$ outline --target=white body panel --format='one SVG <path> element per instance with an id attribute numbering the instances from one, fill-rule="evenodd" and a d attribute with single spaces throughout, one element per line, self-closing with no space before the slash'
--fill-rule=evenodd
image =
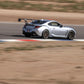
<path id="1" fill-rule="evenodd" d="M 71 30 L 75 32 L 76 35 L 76 31 L 72 28 L 68 27 L 64 27 L 60 25 L 56 26 L 50 25 L 48 24 L 55 23 L 60 24 L 58 22 L 51 20 L 53 21 L 49 21 L 43 24 L 35 24 L 32 26 L 26 26 L 26 28 L 23 27 L 23 31 L 27 32 L 25 33 L 30 32 L 28 33 L 35 32 L 38 36 L 42 36 L 42 34 L 44 30 L 48 30 L 49 32 L 49 37 L 60 37 L 67 38 L 68 34 Z M 35 28 L 35 26 L 41 26 L 39 28 Z"/>

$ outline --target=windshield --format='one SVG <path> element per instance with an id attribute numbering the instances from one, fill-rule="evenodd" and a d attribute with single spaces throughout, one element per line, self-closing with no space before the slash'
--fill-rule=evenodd
<path id="1" fill-rule="evenodd" d="M 33 23 L 31 24 L 43 24 L 47 22 L 48 21 L 42 20 L 36 20 L 31 22 Z"/>

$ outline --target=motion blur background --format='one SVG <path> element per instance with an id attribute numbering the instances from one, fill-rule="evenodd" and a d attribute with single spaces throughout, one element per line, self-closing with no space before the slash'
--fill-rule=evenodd
<path id="1" fill-rule="evenodd" d="M 0 21 L 17 21 L 17 18 L 25 18 L 40 19 L 51 19 L 56 20 L 64 24 L 84 24 L 84 0 L 43 0 L 45 1 L 39 0 L 0 0 Z"/>
<path id="2" fill-rule="evenodd" d="M 39 41 L 37 42 L 0 42 L 0 84 L 84 84 L 84 42 L 68 41 L 61 41 L 47 42 L 43 42 Z M 14 23 L 17 22 L 18 18 L 23 18 L 42 19 L 53 19 L 58 21 L 62 23 L 63 24 L 71 24 L 76 25 L 75 28 L 77 31 L 77 35 L 83 38 L 84 38 L 84 34 L 83 29 L 84 31 L 84 26 L 78 26 L 80 25 L 84 25 L 84 0 L 39 0 L 0 0 L 0 37 L 3 38 L 3 37 L 7 39 L 10 37 L 25 39 L 30 39 L 21 35 L 22 33 L 22 27 L 24 23 L 22 24 Z"/>
<path id="3" fill-rule="evenodd" d="M 28 10 L 43 11 L 49 11 L 64 12 L 73 12 L 84 13 L 84 0 L 42 0 L 44 1 L 40 0 L 0 0 L 0 8 L 5 9 L 15 9 L 24 10 Z"/>

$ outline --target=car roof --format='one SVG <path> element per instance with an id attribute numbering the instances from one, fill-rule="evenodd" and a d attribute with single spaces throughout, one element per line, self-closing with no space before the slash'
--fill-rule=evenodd
<path id="1" fill-rule="evenodd" d="M 34 21 L 43 21 L 47 22 L 51 20 L 42 19 L 38 20 L 40 19 Z"/>
<path id="2" fill-rule="evenodd" d="M 41 21 L 52 22 L 56 22 L 58 21 L 52 20 L 40 19 Z"/>
<path id="3" fill-rule="evenodd" d="M 35 20 L 31 21 L 34 23 L 32 24 L 38 24 L 36 23 L 41 24 L 39 23 L 43 24 L 49 22 L 51 20 L 40 19 L 41 20 L 37 19 L 39 20 Z"/>
<path id="4" fill-rule="evenodd" d="M 46 22 L 50 21 L 54 21 L 56 20 L 52 20 L 40 19 L 40 21 L 46 21 Z"/>
<path id="5" fill-rule="evenodd" d="M 40 19 L 41 20 L 37 19 L 39 20 L 33 20 L 33 23 L 35 21 L 40 21 L 44 23 L 42 24 L 45 24 L 51 22 L 58 22 L 54 20 L 52 20 Z M 40 22 L 38 22 L 38 23 L 39 23 Z"/>

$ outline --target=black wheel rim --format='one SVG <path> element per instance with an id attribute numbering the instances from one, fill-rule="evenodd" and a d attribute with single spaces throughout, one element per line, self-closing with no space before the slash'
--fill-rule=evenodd
<path id="1" fill-rule="evenodd" d="M 48 30 L 47 32 L 46 30 L 43 35 L 44 38 L 48 38 L 49 34 Z"/>
<path id="2" fill-rule="evenodd" d="M 74 37 L 74 33 L 72 31 L 69 35 L 69 39 L 71 39 L 71 41 Z"/>

